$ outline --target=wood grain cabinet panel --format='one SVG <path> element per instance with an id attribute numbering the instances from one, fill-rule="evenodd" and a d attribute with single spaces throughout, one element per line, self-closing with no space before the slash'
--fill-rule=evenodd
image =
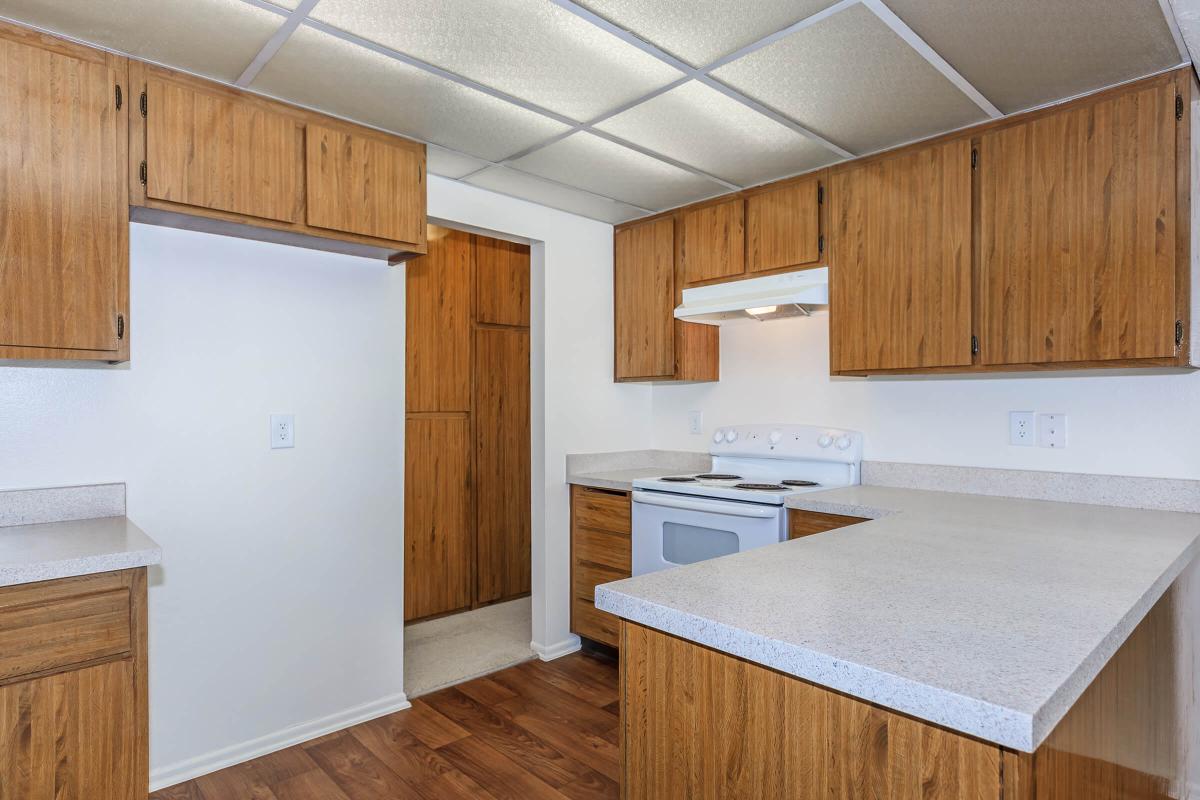
<path id="1" fill-rule="evenodd" d="M 471 234 L 437 226 L 428 226 L 428 255 L 412 260 L 406 267 L 406 412 L 469 412 L 471 407 L 472 334 L 471 303 L 472 290 Z"/>
<path id="2" fill-rule="evenodd" d="M 9 608 L 0 609 L 0 681 L 10 678 L 107 657 L 126 654 L 131 649 L 130 596 L 128 589 L 123 587 L 107 591 L 80 595 Z"/>
<path id="3" fill-rule="evenodd" d="M 0 24 L 0 242 L 0 357 L 122 359 L 124 318 L 127 314 L 128 248 L 128 190 L 125 181 L 125 111 L 116 107 L 116 91 L 125 84 L 126 60 Z"/>
<path id="4" fill-rule="evenodd" d="M 746 263 L 748 272 L 755 273 L 817 265 L 820 259 L 820 225 L 819 180 L 815 176 L 804 180 L 789 182 L 777 187 L 746 195 L 745 203 L 746 229 Z"/>
<path id="5" fill-rule="evenodd" d="M 680 233 L 679 256 L 683 285 L 688 286 L 743 275 L 745 271 L 744 201 L 738 196 L 726 201 L 686 209 L 679 214 Z"/>
<path id="6" fill-rule="evenodd" d="M 613 647 L 619 647 L 619 619 L 594 607 L 594 596 L 597 585 L 631 576 L 631 499 L 628 492 L 575 485 L 571 487 L 572 536 L 571 541 L 571 630 L 580 636 Z"/>
<path id="7" fill-rule="evenodd" d="M 575 486 L 572 493 L 573 512 L 575 523 L 583 527 L 627 535 L 631 534 L 631 505 L 628 493 L 580 486 Z"/>
<path id="8" fill-rule="evenodd" d="M 831 285 L 831 369 L 834 373 L 896 369 L 969 366 L 972 360 L 971 343 L 971 145 L 967 139 L 958 139 L 832 170 L 827 185 L 831 230 L 828 256 Z"/>
<path id="9" fill-rule="evenodd" d="M 614 241 L 615 374 L 617 380 L 640 379 L 672 376 L 675 371 L 674 330 L 675 284 L 675 222 L 670 217 L 616 231 Z"/>
<path id="10" fill-rule="evenodd" d="M 474 236 L 475 292 L 475 319 L 477 323 L 528 327 L 530 323 L 530 246 L 481 236 Z"/>
<path id="11" fill-rule="evenodd" d="M 866 522 L 864 518 L 799 510 L 791 508 L 788 512 L 789 540 Z"/>
<path id="12" fill-rule="evenodd" d="M 146 117 L 146 193 L 149 198 L 284 222 L 298 222 L 303 212 L 303 126 L 297 119 L 227 95 L 153 77 L 147 81 L 147 108 L 154 110 Z"/>
<path id="13" fill-rule="evenodd" d="M 983 134 L 979 148 L 981 362 L 993 365 L 1171 357 L 1175 355 L 1176 287 L 1176 131 L 1174 82 L 1155 84 Z"/>
<path id="14" fill-rule="evenodd" d="M 577 524 L 573 528 L 572 545 L 575 563 L 584 562 L 610 568 L 618 571 L 624 576 L 631 575 L 631 540 L 630 535 L 590 529 Z"/>
<path id="15" fill-rule="evenodd" d="M 406 423 L 405 456 L 405 619 L 409 620 L 467 608 L 472 604 L 473 529 L 469 501 L 471 486 L 471 440 L 469 419 L 465 414 L 458 416 L 408 418 Z"/>
<path id="16" fill-rule="evenodd" d="M 475 333 L 474 408 L 476 483 L 477 602 L 484 603 L 529 593 L 531 586 L 531 452 L 529 360 L 530 337 L 528 329 L 480 327 Z"/>
<path id="17" fill-rule="evenodd" d="M 424 151 L 420 145 L 393 137 L 387 139 L 309 123 L 306 129 L 307 222 L 311 226 L 401 242 L 420 242 L 425 232 L 425 198 Z"/>

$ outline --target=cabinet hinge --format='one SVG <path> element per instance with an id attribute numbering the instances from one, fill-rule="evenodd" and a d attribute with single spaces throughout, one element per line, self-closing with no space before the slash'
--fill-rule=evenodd
<path id="1" fill-rule="evenodd" d="M 971 152 L 971 167 L 973 170 L 977 168 L 978 160 L 978 149 L 973 148 Z"/>
<path id="2" fill-rule="evenodd" d="M 822 204 L 824 197 L 824 191 L 823 186 L 819 185 L 817 193 L 818 204 Z"/>
<path id="3" fill-rule="evenodd" d="M 139 178 L 140 182 L 143 186 L 147 184 L 147 164 L 144 160 L 140 162 L 139 171 Z"/>
<path id="4" fill-rule="evenodd" d="M 147 94 L 144 90 L 140 95 L 139 102 L 140 115 L 145 118 L 147 116 L 148 104 Z"/>
<path id="5" fill-rule="evenodd" d="M 823 235 L 818 236 L 818 249 L 819 253 L 824 253 L 825 239 Z"/>
<path id="6" fill-rule="evenodd" d="M 978 355 L 979 351 L 979 341 L 977 335 L 971 335 L 971 355 Z"/>
<path id="7" fill-rule="evenodd" d="M 1175 325 L 1175 347 L 1177 350 L 1182 346 L 1184 335 L 1184 326 L 1182 320 L 1176 320 Z"/>
<path id="8" fill-rule="evenodd" d="M 115 86 L 115 106 L 117 111 L 121 110 L 123 103 L 123 94 L 121 86 L 119 84 Z"/>
<path id="9" fill-rule="evenodd" d="M 1177 93 L 1175 97 L 1175 117 L 1177 121 L 1182 120 L 1184 111 L 1184 105 L 1182 96 Z"/>
<path id="10" fill-rule="evenodd" d="M 125 323 L 124 316 L 118 313 L 117 318 L 117 336 L 118 340 L 122 340 L 124 336 L 125 330 Z"/>

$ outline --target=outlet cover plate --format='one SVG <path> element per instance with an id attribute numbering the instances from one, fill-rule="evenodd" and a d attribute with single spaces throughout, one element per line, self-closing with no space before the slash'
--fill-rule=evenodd
<path id="1" fill-rule="evenodd" d="M 1046 448 L 1061 449 L 1067 447 L 1067 415 L 1060 413 L 1038 413 L 1037 418 L 1037 434 L 1038 446 Z"/>
<path id="2" fill-rule="evenodd" d="M 271 414 L 270 419 L 270 445 L 271 449 L 293 448 L 295 439 L 294 414 Z"/>
<path id="3" fill-rule="evenodd" d="M 1035 412 L 1029 411 L 1011 411 L 1009 415 L 1010 429 L 1009 443 L 1013 446 L 1035 446 L 1037 442 L 1037 436 L 1035 422 Z"/>
<path id="4" fill-rule="evenodd" d="M 703 411 L 694 410 L 688 412 L 688 426 L 690 434 L 698 435 L 703 433 Z"/>

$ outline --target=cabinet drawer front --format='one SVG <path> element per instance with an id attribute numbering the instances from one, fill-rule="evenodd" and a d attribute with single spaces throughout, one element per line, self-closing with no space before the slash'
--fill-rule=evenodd
<path id="1" fill-rule="evenodd" d="M 594 591 L 596 586 L 602 584 L 624 579 L 630 577 L 630 573 L 626 571 L 607 568 L 590 564 L 576 563 L 573 570 L 574 595 L 578 599 L 594 602 Z"/>
<path id="2" fill-rule="evenodd" d="M 631 571 L 631 537 L 626 535 L 594 530 L 577 526 L 574 533 L 573 552 L 575 562 L 585 562 L 610 567 L 628 576 Z"/>
<path id="3" fill-rule="evenodd" d="M 24 605 L 10 606 L 0 609 L 0 680 L 41 672 L 93 660 L 128 653 L 131 646 L 130 592 L 126 587 L 111 590 L 65 597 Z"/>
<path id="4" fill-rule="evenodd" d="M 586 487 L 574 487 L 574 524 L 584 527 L 626 534 L 631 533 L 631 508 L 629 496 L 623 493 L 619 494 L 608 493 Z"/>
<path id="5" fill-rule="evenodd" d="M 596 609 L 593 603 L 577 599 L 573 603 L 573 631 L 579 635 L 614 647 L 618 646 L 619 619 L 609 613 Z"/>

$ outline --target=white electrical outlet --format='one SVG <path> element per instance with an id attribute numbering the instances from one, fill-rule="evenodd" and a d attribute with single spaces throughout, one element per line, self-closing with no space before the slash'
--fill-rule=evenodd
<path id="1" fill-rule="evenodd" d="M 1034 446 L 1036 442 L 1035 419 L 1035 412 L 1029 411 L 1010 411 L 1010 445 L 1017 446 Z"/>
<path id="2" fill-rule="evenodd" d="M 271 414 L 270 419 L 270 445 L 271 449 L 293 448 L 295 432 L 294 427 L 294 414 Z"/>
<path id="3" fill-rule="evenodd" d="M 703 412 L 698 410 L 688 412 L 688 429 L 690 434 L 702 435 L 703 429 Z"/>
<path id="4" fill-rule="evenodd" d="M 1067 415 L 1059 413 L 1038 413 L 1037 418 L 1037 441 L 1039 447 L 1061 449 L 1067 447 Z"/>

